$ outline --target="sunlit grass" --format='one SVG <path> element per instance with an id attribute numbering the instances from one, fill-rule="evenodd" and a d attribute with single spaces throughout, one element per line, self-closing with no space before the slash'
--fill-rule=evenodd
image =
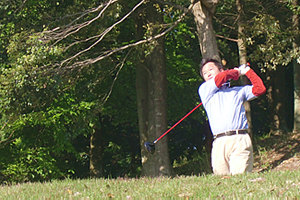
<path id="1" fill-rule="evenodd" d="M 2 186 L 0 190 L 0 199 L 79 199 L 300 199 L 300 170 L 296 171 L 283 171 L 275 172 L 255 173 L 224 177 L 211 175 L 178 177 L 172 178 L 163 177 L 157 178 L 150 178 L 128 179 L 121 178 L 115 179 L 90 179 L 54 181 L 45 183 L 31 183 L 19 184 L 8 186 Z"/>

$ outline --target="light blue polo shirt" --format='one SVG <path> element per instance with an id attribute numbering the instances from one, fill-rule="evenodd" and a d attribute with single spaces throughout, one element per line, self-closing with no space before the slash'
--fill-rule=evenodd
<path id="1" fill-rule="evenodd" d="M 244 110 L 243 102 L 248 101 L 256 97 L 252 92 L 252 85 L 240 86 L 231 87 L 225 86 L 218 88 L 215 83 L 214 79 L 210 79 L 202 84 L 199 88 L 198 91 L 200 97 L 207 114 L 213 135 L 214 135 L 228 131 L 240 129 L 247 129 L 248 127 L 245 109 Z"/>

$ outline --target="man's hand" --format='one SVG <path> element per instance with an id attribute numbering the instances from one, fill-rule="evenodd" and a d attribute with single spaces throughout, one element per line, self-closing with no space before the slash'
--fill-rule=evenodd
<path id="1" fill-rule="evenodd" d="M 240 77 L 241 75 L 241 70 L 237 67 L 235 67 L 234 70 L 237 70 L 239 74 Z"/>
<path id="2" fill-rule="evenodd" d="M 242 64 L 238 69 L 240 73 L 240 75 L 245 75 L 250 69 L 250 67 L 246 64 Z"/>

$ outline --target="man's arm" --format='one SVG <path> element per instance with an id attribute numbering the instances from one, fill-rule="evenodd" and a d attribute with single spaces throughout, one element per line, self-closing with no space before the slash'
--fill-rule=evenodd
<path id="1" fill-rule="evenodd" d="M 216 76 L 214 80 L 215 80 L 215 83 L 218 88 L 219 88 L 225 83 L 229 80 L 233 79 L 234 80 L 238 80 L 239 78 L 239 71 L 236 69 L 232 69 L 228 70 L 221 72 L 217 75 Z"/>
<path id="2" fill-rule="evenodd" d="M 251 69 L 249 69 L 245 74 L 247 77 L 251 82 L 253 86 L 252 91 L 252 92 L 255 96 L 259 96 L 265 93 L 266 91 L 266 89 L 263 83 L 263 82 L 259 76 Z"/>
<path id="3" fill-rule="evenodd" d="M 239 72 L 242 75 L 246 75 L 249 80 L 251 81 L 252 85 L 253 85 L 252 90 L 253 95 L 258 96 L 259 96 L 265 93 L 266 92 L 266 88 L 265 87 L 262 80 L 261 79 L 248 65 L 244 64 L 237 68 L 236 68 Z"/>
<path id="4" fill-rule="evenodd" d="M 199 88 L 198 92 L 202 101 L 205 107 L 206 101 L 207 103 L 214 93 L 218 91 L 220 87 L 230 79 L 237 80 L 239 79 L 240 73 L 238 69 L 230 69 L 232 70 L 228 70 L 218 73 L 215 78 L 207 81 L 202 84 Z"/>

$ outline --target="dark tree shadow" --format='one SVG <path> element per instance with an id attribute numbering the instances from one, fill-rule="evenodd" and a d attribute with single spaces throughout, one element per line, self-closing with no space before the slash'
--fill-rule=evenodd
<path id="1" fill-rule="evenodd" d="M 295 156 L 299 156 L 300 150 L 300 133 L 284 133 L 274 133 L 264 139 L 260 139 L 254 138 L 254 148 L 255 164 L 258 164 L 259 172 L 262 172 L 275 169 L 277 167 L 283 162 Z"/>

